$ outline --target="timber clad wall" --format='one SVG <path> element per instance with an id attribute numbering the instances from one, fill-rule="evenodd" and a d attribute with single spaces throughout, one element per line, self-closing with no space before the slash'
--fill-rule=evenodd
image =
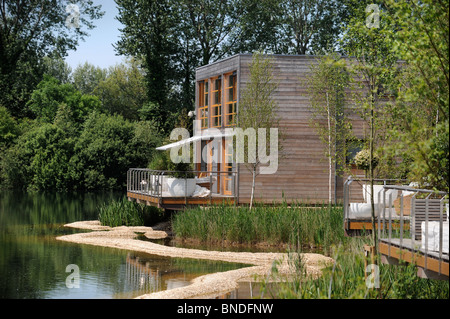
<path id="1" fill-rule="evenodd" d="M 273 97 L 278 102 L 278 113 L 280 117 L 280 128 L 284 133 L 283 151 L 278 163 L 278 170 L 276 174 L 268 175 L 258 175 L 256 179 L 255 200 L 268 203 L 275 202 L 281 202 L 284 196 L 288 201 L 315 202 L 328 202 L 328 161 L 324 154 L 325 145 L 321 142 L 318 135 L 310 124 L 311 108 L 305 87 L 301 81 L 306 79 L 310 72 L 310 65 L 315 62 L 315 56 L 303 56 L 273 55 L 274 75 L 278 83 L 278 88 Z M 215 63 L 198 68 L 196 74 L 197 81 L 228 73 L 237 70 L 237 84 L 238 94 L 237 110 L 239 114 L 239 95 L 249 80 L 249 68 L 252 58 L 251 54 L 240 54 Z M 250 198 L 252 181 L 251 173 L 242 163 L 239 168 L 239 176 L 238 187 L 240 203 L 248 203 Z M 333 183 L 332 198 L 342 199 L 343 178 L 337 178 L 337 183 L 333 172 Z M 358 121 L 354 124 L 354 128 L 362 133 L 362 122 Z"/>

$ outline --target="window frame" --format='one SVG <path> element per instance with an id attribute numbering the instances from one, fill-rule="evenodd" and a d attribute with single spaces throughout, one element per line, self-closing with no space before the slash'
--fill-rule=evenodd
<path id="1" fill-rule="evenodd" d="M 237 75 L 236 71 L 233 72 L 226 75 L 226 86 L 224 90 L 226 99 L 225 104 L 225 113 L 224 111 L 225 119 L 225 127 L 236 126 L 237 106 Z M 230 89 L 234 90 L 233 91 L 232 97 L 230 100 Z M 232 112 L 229 112 L 231 106 Z M 234 81 L 231 83 L 229 82 Z"/>
<path id="2" fill-rule="evenodd" d="M 198 82 L 198 92 L 199 96 L 198 103 L 198 118 L 201 122 L 201 129 L 207 129 L 209 126 L 209 80 L 207 79 Z"/>
<path id="3" fill-rule="evenodd" d="M 211 96 L 212 100 L 211 105 L 211 127 L 222 127 L 222 75 L 217 77 L 210 79 L 212 80 L 210 81 L 214 83 L 214 87 L 211 91 Z"/>

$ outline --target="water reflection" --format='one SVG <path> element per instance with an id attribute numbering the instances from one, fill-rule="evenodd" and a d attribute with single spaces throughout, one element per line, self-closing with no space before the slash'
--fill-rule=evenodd
<path id="1" fill-rule="evenodd" d="M 3 191 L 0 194 L 0 298 L 28 299 L 41 298 L 131 298 L 151 292 L 179 287 L 189 284 L 193 278 L 208 273 L 234 269 L 244 266 L 238 264 L 162 257 L 103 247 L 89 246 L 57 241 L 55 237 L 79 231 L 64 227 L 65 223 L 96 219 L 98 214 L 98 206 L 106 201 L 123 196 L 119 193 L 87 194 L 57 194 L 23 193 Z M 79 269 L 79 288 L 67 288 L 65 279 L 72 274 L 65 271 L 68 264 L 76 264 Z"/>

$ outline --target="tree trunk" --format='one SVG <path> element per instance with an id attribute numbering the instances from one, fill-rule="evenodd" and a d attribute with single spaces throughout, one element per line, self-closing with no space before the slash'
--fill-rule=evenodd
<path id="1" fill-rule="evenodd" d="M 332 202 L 332 163 L 331 144 L 331 127 L 330 110 L 329 105 L 328 92 L 326 92 L 327 109 L 328 129 L 328 150 L 329 170 L 329 192 L 328 196 L 329 204 L 333 203 Z"/>
<path id="2" fill-rule="evenodd" d="M 374 192 L 374 171 L 373 162 L 374 140 L 374 108 L 375 100 L 374 102 L 373 90 L 372 93 L 371 101 L 370 118 L 370 129 L 369 152 L 370 153 L 369 160 L 369 179 L 370 183 L 371 205 L 372 229 L 372 238 L 374 250 L 375 255 L 377 251 L 377 231 L 375 227 L 375 215 Z"/>
<path id="3" fill-rule="evenodd" d="M 254 198 L 255 185 L 256 171 L 257 166 L 255 165 L 253 165 L 252 174 L 252 188 L 250 202 L 250 210 L 252 209 Z"/>

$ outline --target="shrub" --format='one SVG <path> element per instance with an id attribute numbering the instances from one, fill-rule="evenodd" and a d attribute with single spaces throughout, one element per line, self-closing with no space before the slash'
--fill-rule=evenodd
<path id="1" fill-rule="evenodd" d="M 357 167 L 358 168 L 366 171 L 370 169 L 370 153 L 368 149 L 363 149 L 356 154 L 354 158 L 354 163 Z M 373 159 L 372 160 L 372 165 L 374 169 L 378 164 L 378 158 L 374 155 Z"/>

